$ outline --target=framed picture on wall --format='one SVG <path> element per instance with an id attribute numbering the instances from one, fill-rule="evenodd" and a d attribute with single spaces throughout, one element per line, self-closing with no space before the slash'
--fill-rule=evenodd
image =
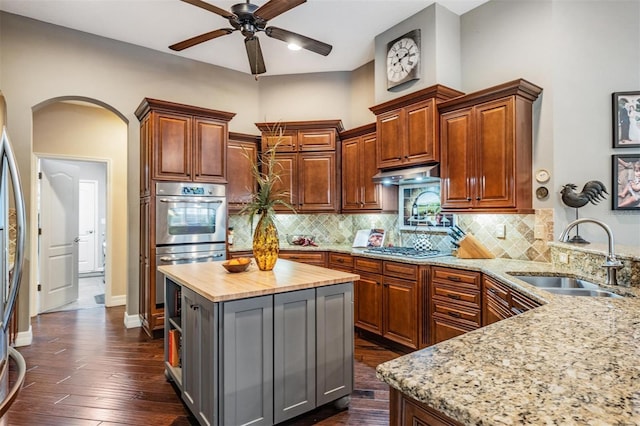
<path id="1" fill-rule="evenodd" d="M 634 91 L 632 92 L 616 92 L 612 94 L 613 120 L 613 148 L 640 147 L 640 91 Z"/>
<path id="2" fill-rule="evenodd" d="M 612 186 L 615 192 L 612 196 L 613 203 L 612 210 L 640 210 L 640 154 L 630 154 L 628 155 L 612 155 L 612 170 L 613 177 Z"/>

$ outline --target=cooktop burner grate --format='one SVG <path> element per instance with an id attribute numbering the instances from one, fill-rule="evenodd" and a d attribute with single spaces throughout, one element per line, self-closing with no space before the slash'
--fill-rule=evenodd
<path id="1" fill-rule="evenodd" d="M 444 253 L 438 250 L 417 250 L 412 247 L 397 247 L 372 247 L 363 251 L 366 253 L 384 255 L 405 257 L 414 258 L 428 258 L 433 257 L 446 256 L 450 253 Z"/>

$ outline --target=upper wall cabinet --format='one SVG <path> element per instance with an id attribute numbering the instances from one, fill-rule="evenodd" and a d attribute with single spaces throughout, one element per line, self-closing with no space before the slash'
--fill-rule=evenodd
<path id="1" fill-rule="evenodd" d="M 284 191 L 289 195 L 286 201 L 301 213 L 315 213 L 319 212 L 340 213 L 340 163 L 339 132 L 344 130 L 341 120 L 314 121 L 269 123 L 255 123 L 262 133 L 262 151 L 264 152 L 278 143 L 276 156 L 282 179 L 273 190 Z M 286 207 L 276 206 L 276 210 L 283 213 L 291 213 Z M 283 129 L 281 137 L 278 129 Z"/>
<path id="2" fill-rule="evenodd" d="M 532 104 L 542 91 L 540 87 L 521 79 L 473 93 L 439 104 L 440 120 L 441 162 L 440 166 L 442 209 L 451 212 L 493 212 L 532 213 Z"/>
<path id="3" fill-rule="evenodd" d="M 376 160 L 377 145 L 376 140 L 376 122 L 371 124 L 348 130 L 340 134 L 342 146 L 342 212 L 352 213 L 356 212 L 363 213 L 384 211 L 397 211 L 397 186 L 384 186 L 378 183 L 374 183 L 372 178 L 378 171 Z"/>
<path id="4" fill-rule="evenodd" d="M 227 157 L 228 169 L 232 174 L 232 178 L 228 179 L 227 190 L 227 195 L 228 207 L 230 212 L 239 212 L 245 204 L 251 201 L 252 194 L 256 193 L 257 187 L 257 183 L 255 177 L 252 172 L 252 165 L 257 160 L 260 141 L 260 137 L 246 134 L 230 132 L 229 137 L 227 151 Z"/>
<path id="5" fill-rule="evenodd" d="M 150 179 L 160 181 L 211 182 L 226 183 L 226 156 L 228 123 L 235 114 L 153 99 L 145 98 L 135 113 L 141 122 L 142 154 L 142 173 L 149 173 Z M 143 194 L 147 189 L 148 182 L 141 182 Z"/>
<path id="6" fill-rule="evenodd" d="M 438 123 L 438 113 L 436 105 L 440 102 L 462 95 L 462 92 L 440 85 L 435 85 L 424 89 L 370 108 L 377 118 L 377 167 L 380 169 L 395 168 L 439 162 Z"/>

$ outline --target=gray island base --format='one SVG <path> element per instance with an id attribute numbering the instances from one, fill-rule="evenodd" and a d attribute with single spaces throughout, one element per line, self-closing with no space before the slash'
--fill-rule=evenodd
<path id="1" fill-rule="evenodd" d="M 271 425 L 283 422 L 328 403 L 346 405 L 353 387 L 353 284 L 360 276 L 310 265 L 279 259 L 273 271 L 260 271 L 253 265 L 244 273 L 230 274 L 217 262 L 162 266 L 158 269 L 165 275 L 165 374 L 178 387 L 183 400 L 200 424 L 224 426 L 241 425 Z"/>

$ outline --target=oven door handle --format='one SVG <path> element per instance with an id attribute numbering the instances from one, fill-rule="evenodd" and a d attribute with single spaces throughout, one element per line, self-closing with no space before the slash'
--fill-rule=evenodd
<path id="1" fill-rule="evenodd" d="M 225 255 L 223 254 L 214 254 L 210 255 L 201 256 L 193 257 L 172 257 L 166 256 L 160 257 L 160 261 L 165 262 L 183 261 L 194 260 L 201 260 L 209 258 L 215 258 L 222 257 Z"/>
<path id="2" fill-rule="evenodd" d="M 192 198 L 187 198 L 173 199 L 163 198 L 159 200 L 159 201 L 163 203 L 191 203 L 214 204 L 222 204 L 222 200 L 211 200 Z"/>

